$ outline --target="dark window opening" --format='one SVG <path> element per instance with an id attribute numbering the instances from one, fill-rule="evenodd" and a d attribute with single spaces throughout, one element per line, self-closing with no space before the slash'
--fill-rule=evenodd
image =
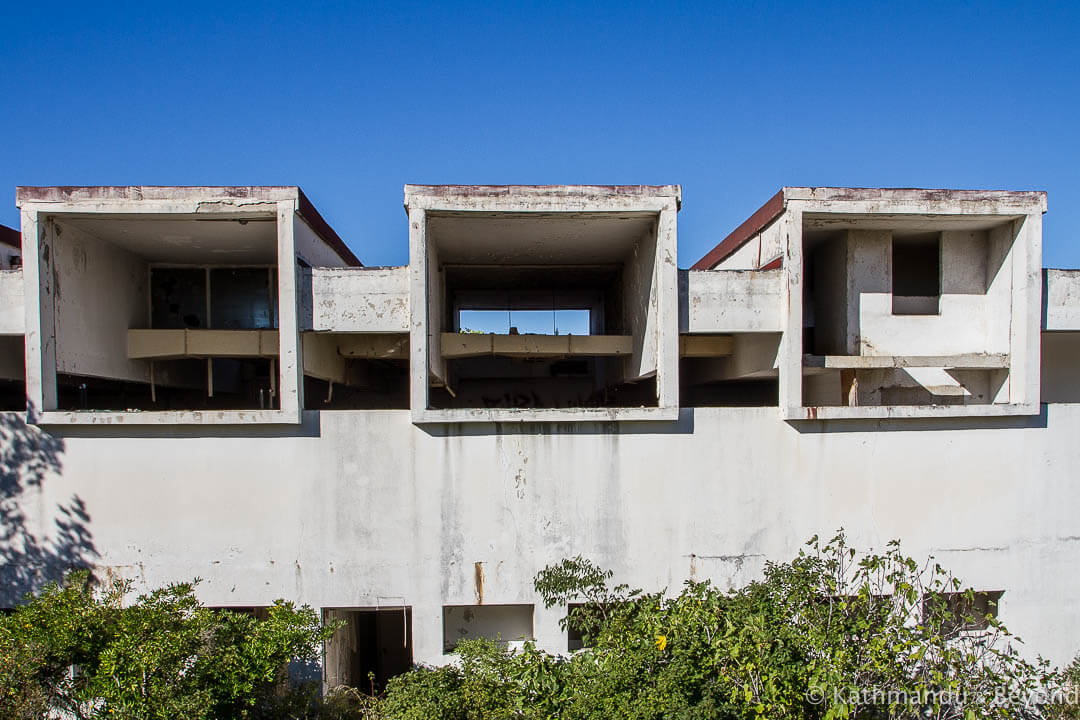
<path id="1" fill-rule="evenodd" d="M 926 596 L 923 601 L 923 621 L 936 625 L 940 623 L 940 632 L 945 635 L 968 631 L 984 631 L 990 628 L 991 620 L 998 618 L 998 605 L 1004 591 L 970 591 L 947 593 L 935 593 Z"/>
<path id="2" fill-rule="evenodd" d="M 57 375 L 58 410 L 71 411 L 95 410 L 119 411 L 279 409 L 280 403 L 276 388 L 276 378 L 270 378 L 274 363 L 264 359 L 215 358 L 209 361 L 202 359 L 158 361 L 154 364 L 155 384 L 64 374 Z"/>
<path id="3" fill-rule="evenodd" d="M 410 405 L 410 382 L 408 362 L 401 360 L 350 360 L 349 365 L 350 384 L 333 383 L 309 376 L 304 377 L 304 410 L 379 409 L 408 409 Z"/>
<path id="4" fill-rule="evenodd" d="M 0 411 L 23 411 L 27 409 L 26 400 L 25 381 L 15 380 L 0 379 Z"/>
<path id="5" fill-rule="evenodd" d="M 431 387 L 428 404 L 434 409 L 477 408 L 548 409 L 568 408 L 653 407 L 657 405 L 656 382 L 655 377 L 635 382 L 620 382 L 616 379 L 622 358 L 596 357 L 565 359 L 488 357 L 453 360 L 449 362 L 451 388 Z"/>
<path id="6" fill-rule="evenodd" d="M 272 329 L 278 326 L 276 269 L 263 267 L 251 268 L 220 268 L 154 267 L 150 273 L 151 327 L 155 329 Z"/>
<path id="7" fill-rule="evenodd" d="M 893 273 L 893 298 L 892 313 L 898 315 L 938 315 L 941 290 L 941 250 L 939 233 L 914 236 L 894 236 L 892 245 Z"/>
<path id="8" fill-rule="evenodd" d="M 325 680 L 328 690 L 343 686 L 354 688 L 373 695 L 383 693 L 388 679 L 409 671 L 413 666 L 412 629 L 411 608 L 398 606 L 378 609 L 328 609 L 323 612 L 326 621 L 345 621 L 325 646 Z"/>

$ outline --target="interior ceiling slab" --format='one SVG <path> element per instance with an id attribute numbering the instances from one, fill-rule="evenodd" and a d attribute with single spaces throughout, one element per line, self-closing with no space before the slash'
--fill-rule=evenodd
<path id="1" fill-rule="evenodd" d="M 472 264 L 537 264 L 570 265 L 616 263 L 624 261 L 636 242 L 653 231 L 657 216 L 653 213 L 434 213 L 428 216 L 427 226 L 428 240 L 437 244 L 440 260 L 445 263 Z"/>
<path id="2" fill-rule="evenodd" d="M 917 232 L 948 230 L 962 230 L 973 231 L 990 229 L 1014 220 L 1017 216 L 987 215 L 931 215 L 887 214 L 806 213 L 803 217 L 804 228 L 812 230 L 835 230 L 852 228 L 872 230 L 897 230 Z"/>
<path id="3" fill-rule="evenodd" d="M 102 240 L 123 248 L 150 262 L 161 263 L 193 264 L 254 265 L 276 263 L 277 231 L 275 217 L 234 218 L 118 217 L 85 217 L 57 217 L 59 225 L 70 224 Z"/>

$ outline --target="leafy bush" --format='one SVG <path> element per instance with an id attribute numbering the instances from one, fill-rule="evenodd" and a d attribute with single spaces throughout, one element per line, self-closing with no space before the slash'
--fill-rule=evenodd
<path id="1" fill-rule="evenodd" d="M 82 720 L 105 718 L 127 720 L 162 718 L 212 719 L 265 717 L 276 711 L 290 717 L 313 696 L 300 687 L 291 693 L 281 690 L 288 662 L 316 662 L 319 646 L 332 630 L 323 626 L 313 609 L 278 601 L 262 620 L 246 614 L 203 608 L 195 598 L 193 584 L 177 584 L 145 594 L 129 605 L 124 603 L 130 585 L 117 581 L 99 592 L 93 589 L 85 573 L 74 573 L 61 585 L 52 585 L 0 621 L 0 718 L 36 718 L 58 713 Z"/>

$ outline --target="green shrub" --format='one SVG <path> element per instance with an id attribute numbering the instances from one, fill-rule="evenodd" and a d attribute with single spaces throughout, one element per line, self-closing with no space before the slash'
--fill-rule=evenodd
<path id="1" fill-rule="evenodd" d="M 125 604 L 130 585 L 117 581 L 99 592 L 92 588 L 85 573 L 74 573 L 61 585 L 51 585 L 0 621 L 0 718 L 40 718 L 50 711 L 81 719 L 148 720 L 155 717 L 218 720 L 264 716 L 296 699 L 281 688 L 288 662 L 316 661 L 320 644 L 333 629 L 323 627 L 313 609 L 278 601 L 262 620 L 245 614 L 205 608 L 195 598 L 193 584 L 179 584 L 156 590 Z"/>

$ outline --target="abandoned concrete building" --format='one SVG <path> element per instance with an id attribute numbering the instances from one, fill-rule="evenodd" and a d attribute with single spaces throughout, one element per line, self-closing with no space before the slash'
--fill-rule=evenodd
<path id="1" fill-rule="evenodd" d="M 484 636 L 565 652 L 575 643 L 558 626 L 566 608 L 545 608 L 531 587 L 536 571 L 567 556 L 586 555 L 634 586 L 676 589 L 691 577 L 731 588 L 759 576 L 766 561 L 790 559 L 810 536 L 844 528 L 855 547 L 879 548 L 895 537 L 913 557 L 932 555 L 987 598 L 1030 650 L 1062 663 L 1080 651 L 1080 316 L 1080 272 L 1040 267 L 1045 193 L 785 187 L 689 270 L 678 269 L 679 186 L 407 186 L 404 191 L 409 265 L 365 268 L 297 187 L 23 187 L 16 190 L 22 229 L 0 233 L 0 375 L 9 495 L 4 501 L 21 525 L 4 556 L 4 605 L 65 565 L 83 563 L 144 588 L 196 577 L 208 605 L 256 610 L 283 596 L 349 622 L 324 649 L 326 684 L 379 682 L 417 662 L 440 663 L 463 637 Z"/>

